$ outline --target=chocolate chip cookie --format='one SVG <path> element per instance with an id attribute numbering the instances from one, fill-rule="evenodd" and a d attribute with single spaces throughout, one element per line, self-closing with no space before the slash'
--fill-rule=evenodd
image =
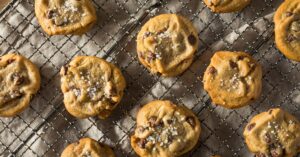
<path id="1" fill-rule="evenodd" d="M 50 35 L 61 35 L 74 34 L 78 35 L 82 34 L 86 32 L 93 26 L 97 19 L 95 8 L 90 0 L 35 0 L 35 13 L 38 20 L 41 26 L 46 33 Z"/>
<path id="2" fill-rule="evenodd" d="M 175 76 L 180 74 L 186 70 L 192 63 L 194 54 L 198 47 L 198 38 L 197 31 L 189 20 L 179 15 L 173 14 L 162 14 L 151 19 L 143 26 L 137 37 L 137 49 L 138 57 L 141 63 L 146 67 L 153 73 L 158 73 L 164 76 Z"/>
<path id="3" fill-rule="evenodd" d="M 256 154 L 256 157 L 293 157 L 297 155 L 300 151 L 300 122 L 293 116 L 279 108 L 271 109 L 269 111 L 261 113 L 253 117 L 246 127 L 244 131 L 244 135 L 246 143 L 250 151 Z"/>
<path id="4" fill-rule="evenodd" d="M 85 118 L 89 117 L 98 116 L 103 119 L 108 117 L 111 113 L 114 108 L 119 104 L 123 95 L 124 91 L 126 85 L 125 80 L 120 70 L 114 65 L 102 59 L 97 57 L 87 56 L 77 56 L 67 65 L 62 68 L 60 73 L 61 77 L 61 88 L 64 95 L 64 103 L 66 108 L 69 113 L 76 117 L 81 118 Z"/>
<path id="5" fill-rule="evenodd" d="M 276 44 L 279 50 L 288 58 L 296 61 L 300 61 L 300 0 L 285 0 L 277 10 L 274 16 L 275 28 L 275 38 Z"/>
<path id="6" fill-rule="evenodd" d="M 234 12 L 239 11 L 246 7 L 251 1 L 252 0 L 204 0 L 205 4 L 214 12 L 223 13 Z"/>
<path id="7" fill-rule="evenodd" d="M 262 85 L 262 69 L 259 63 L 256 62 L 251 56 L 244 52 L 237 52 L 221 51 L 215 53 L 211 60 L 210 64 L 205 71 L 203 81 L 204 85 L 204 89 L 207 91 L 211 98 L 213 103 L 220 105 L 227 108 L 238 108 L 246 105 L 250 102 L 256 99 L 260 96 Z"/>
<path id="8" fill-rule="evenodd" d="M 94 140 L 90 138 L 82 138 L 84 139 L 80 139 L 78 142 L 70 144 L 70 145 L 66 147 L 64 151 L 62 152 L 61 157 L 115 157 L 115 156 L 111 148 Z"/>
<path id="9" fill-rule="evenodd" d="M 27 108 L 34 94 L 36 94 L 40 87 L 41 80 L 38 68 L 29 60 L 21 55 L 10 53 L 0 57 L 0 89 L 1 87 L 0 94 L 0 116 L 6 117 L 10 117 L 15 115 L 21 112 L 26 108 Z"/>
<path id="10" fill-rule="evenodd" d="M 141 108 L 137 115 L 137 126 L 134 133 L 131 137 L 131 144 L 133 148 L 138 155 L 142 157 L 176 157 L 181 155 L 191 150 L 197 143 L 201 132 L 200 123 L 197 117 L 193 113 L 193 112 L 184 107 L 176 105 L 169 101 L 153 101 Z"/>

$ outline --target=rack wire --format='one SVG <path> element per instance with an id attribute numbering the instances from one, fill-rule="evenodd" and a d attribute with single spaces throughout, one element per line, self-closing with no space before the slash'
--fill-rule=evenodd
<path id="1" fill-rule="evenodd" d="M 280 107 L 300 118 L 300 64 L 286 59 L 276 48 L 274 41 L 272 15 L 282 0 L 252 0 L 252 4 L 239 13 L 223 14 L 214 14 L 199 0 L 174 0 L 170 1 L 158 0 L 94 0 L 99 20 L 95 27 L 90 31 L 82 36 L 57 36 L 49 37 L 42 31 L 35 17 L 34 10 L 34 2 L 30 0 L 13 0 L 0 14 L 0 55 L 15 51 L 25 56 L 37 64 L 40 69 L 42 77 L 42 87 L 27 110 L 13 118 L 0 118 L 0 156 L 59 156 L 65 146 L 83 137 L 90 137 L 109 145 L 112 147 L 117 156 L 136 156 L 129 143 L 129 138 L 135 127 L 135 116 L 138 109 L 144 104 L 155 99 L 168 99 L 177 104 L 184 105 L 194 111 L 201 121 L 202 132 L 198 146 L 185 156 L 191 156 L 195 157 L 219 154 L 224 157 L 239 156 L 253 156 L 247 149 L 242 136 L 243 129 L 252 116 L 273 107 Z M 69 115 L 65 109 L 62 101 L 63 97 L 60 91 L 59 72 L 60 67 L 69 62 L 75 55 L 94 55 L 105 59 L 119 66 L 127 81 L 128 86 L 123 100 L 112 116 L 105 120 L 94 118 L 79 120 Z M 199 33 L 200 45 L 194 62 L 190 68 L 180 76 L 172 78 L 166 78 L 150 74 L 137 60 L 135 45 L 136 36 L 142 25 L 150 18 L 161 13 L 179 13 L 189 18 L 194 23 Z M 216 50 L 241 50 L 252 54 L 263 66 L 263 90 L 261 98 L 251 105 L 240 109 L 228 110 L 212 104 L 207 94 L 203 89 L 202 76 L 210 58 Z"/>

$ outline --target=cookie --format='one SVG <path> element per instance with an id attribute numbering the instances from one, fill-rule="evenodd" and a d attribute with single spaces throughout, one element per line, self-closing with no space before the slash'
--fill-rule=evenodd
<path id="1" fill-rule="evenodd" d="M 33 96 L 36 94 L 40 87 L 41 80 L 38 68 L 29 60 L 22 56 L 14 53 L 10 53 L 5 55 L 0 58 L 0 89 L 1 87 L 0 94 L 0 116 L 7 117 L 15 116 L 17 114 L 21 112 L 26 108 L 27 108 Z"/>
<path id="2" fill-rule="evenodd" d="M 267 112 L 263 112 L 253 117 L 245 128 L 244 133 L 245 140 L 248 147 L 250 151 L 256 154 L 256 157 L 293 157 L 297 155 L 300 151 L 300 122 L 293 116 L 279 108 L 274 108 L 276 109 L 271 109 Z"/>
<path id="3" fill-rule="evenodd" d="M 38 20 L 41 26 L 45 32 L 49 35 L 66 35 L 71 34 L 80 35 L 86 32 L 93 26 L 97 19 L 95 8 L 90 0 L 35 0 L 35 13 Z"/>
<path id="4" fill-rule="evenodd" d="M 126 84 L 125 80 L 120 70 L 114 65 L 102 59 L 97 57 L 87 56 L 77 56 L 67 65 L 63 67 L 60 72 L 61 78 L 61 89 L 64 95 L 64 103 L 67 110 L 70 114 L 78 118 L 85 118 L 89 117 L 98 116 L 103 119 L 108 117 L 116 106 L 118 105 L 122 98 Z"/>
<path id="5" fill-rule="evenodd" d="M 82 138 L 84 139 L 80 139 L 78 142 L 68 145 L 63 152 L 62 151 L 61 157 L 115 157 L 115 156 L 111 148 L 94 140 L 90 138 Z"/>
<path id="6" fill-rule="evenodd" d="M 204 74 L 203 82 L 204 84 L 204 89 L 207 91 L 211 98 L 213 103 L 220 105 L 227 108 L 238 108 L 246 105 L 258 98 L 260 96 L 262 85 L 262 69 L 259 63 L 256 62 L 251 56 L 244 52 L 238 52 L 220 51 L 215 53 L 211 59 L 210 65 L 207 68 Z"/>
<path id="7" fill-rule="evenodd" d="M 189 20 L 179 15 L 173 14 L 162 14 L 151 19 L 145 23 L 141 30 L 138 34 L 137 39 L 137 51 L 138 57 L 141 63 L 146 67 L 153 73 L 158 73 L 164 76 L 175 76 L 180 74 L 186 70 L 190 66 L 193 61 L 194 54 L 198 47 L 198 38 L 197 31 Z"/>
<path id="8" fill-rule="evenodd" d="M 250 0 L 204 0 L 204 3 L 214 12 L 223 13 L 236 12 L 241 10 L 247 6 L 252 1 Z"/>
<path id="9" fill-rule="evenodd" d="M 137 115 L 137 127 L 134 133 L 131 137 L 131 144 L 133 148 L 138 155 L 142 157 L 176 157 L 181 155 L 191 150 L 197 143 L 201 132 L 200 123 L 197 117 L 193 113 L 193 112 L 184 107 L 175 105 L 169 101 L 153 101 L 141 108 Z"/>
<path id="10" fill-rule="evenodd" d="M 274 16 L 275 30 L 275 41 L 278 48 L 286 57 L 292 60 L 299 61 L 300 61 L 300 8 L 300 0 L 285 0 L 277 10 Z"/>

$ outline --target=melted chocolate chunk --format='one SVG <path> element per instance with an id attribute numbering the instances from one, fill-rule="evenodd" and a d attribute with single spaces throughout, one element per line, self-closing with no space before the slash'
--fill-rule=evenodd
<path id="1" fill-rule="evenodd" d="M 230 67 L 233 69 L 239 68 L 238 67 L 238 65 L 234 62 L 230 60 L 229 63 Z"/>
<path id="2" fill-rule="evenodd" d="M 194 45 L 195 45 L 197 41 L 196 37 L 192 34 L 188 36 L 188 40 L 189 44 Z"/>
<path id="3" fill-rule="evenodd" d="M 237 60 L 242 60 L 246 57 L 244 56 L 239 56 L 238 55 Z"/>
<path id="4" fill-rule="evenodd" d="M 49 20 L 50 19 L 54 17 L 56 12 L 56 10 L 50 9 L 52 10 L 48 10 L 46 16 Z"/>
<path id="5" fill-rule="evenodd" d="M 140 139 L 137 144 L 138 144 L 139 147 L 143 149 L 147 148 L 146 147 L 146 143 L 147 143 L 146 139 Z"/>
<path id="6" fill-rule="evenodd" d="M 216 74 L 217 73 L 217 69 L 215 67 L 211 66 L 210 68 L 209 66 L 208 72 L 211 74 Z"/>
<path id="7" fill-rule="evenodd" d="M 252 123 L 251 125 L 250 123 L 247 127 L 247 128 L 249 131 L 253 129 L 256 125 L 256 123 Z"/>
<path id="8" fill-rule="evenodd" d="M 156 124 L 157 117 L 156 116 L 152 116 L 147 120 L 149 121 L 149 125 L 152 127 L 154 127 Z"/>
<path id="9" fill-rule="evenodd" d="M 197 125 L 196 124 L 194 117 L 187 117 L 186 120 L 193 128 Z"/>
<path id="10" fill-rule="evenodd" d="M 173 120 L 172 119 L 168 119 L 167 122 L 169 125 L 173 123 Z"/>
<path id="11" fill-rule="evenodd" d="M 10 64 L 14 62 L 16 60 L 14 59 L 8 59 L 7 62 L 7 64 Z"/>
<path id="12" fill-rule="evenodd" d="M 11 76 L 11 81 L 12 81 L 16 84 L 14 85 L 19 85 L 23 84 L 25 80 L 24 76 L 20 75 L 22 74 L 17 73 L 13 73 Z"/>

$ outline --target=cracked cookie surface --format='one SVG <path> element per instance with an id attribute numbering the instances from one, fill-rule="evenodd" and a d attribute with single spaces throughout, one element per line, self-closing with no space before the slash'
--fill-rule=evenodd
<path id="1" fill-rule="evenodd" d="M 50 35 L 60 35 L 75 34 L 79 35 L 86 32 L 93 26 L 97 19 L 95 8 L 90 0 L 35 0 L 35 10 L 36 16 L 41 26 L 46 33 Z"/>
<path id="2" fill-rule="evenodd" d="M 224 13 L 233 12 L 239 11 L 246 7 L 251 1 L 252 0 L 204 0 L 205 4 L 214 12 Z"/>
<path id="3" fill-rule="evenodd" d="M 191 64 L 193 60 L 194 54 L 198 47 L 198 38 L 197 31 L 189 20 L 179 15 L 173 14 L 163 14 L 155 17 L 146 22 L 139 33 L 137 37 L 137 49 L 138 57 L 141 63 L 146 67 L 153 73 L 158 73 L 164 76 L 175 76 L 180 74 L 186 70 Z"/>
<path id="4" fill-rule="evenodd" d="M 138 155 L 142 157 L 176 157 L 181 155 L 191 150 L 197 143 L 201 132 L 200 123 L 197 117 L 193 113 L 193 112 L 186 108 L 181 106 L 178 106 L 169 101 L 161 101 L 157 100 L 149 103 L 141 108 L 137 115 L 137 128 L 135 129 L 135 133 L 131 137 L 131 144 L 133 148 Z"/>
<path id="5" fill-rule="evenodd" d="M 0 116 L 9 117 L 13 116 L 21 112 L 26 108 L 27 108 L 34 94 L 36 94 L 40 87 L 40 80 L 41 80 L 38 68 L 29 60 L 22 56 L 14 53 L 10 53 L 0 57 L 0 112 Z"/>
<path id="6" fill-rule="evenodd" d="M 287 58 L 294 60 L 299 62 L 300 60 L 300 0 L 285 0 L 277 10 L 274 16 L 275 28 L 275 41 L 278 48 Z"/>
<path id="7" fill-rule="evenodd" d="M 245 140 L 248 147 L 250 151 L 256 154 L 256 157 L 293 157 L 297 155 L 300 151 L 300 124 L 298 120 L 293 116 L 279 108 L 275 108 L 265 112 L 263 112 L 253 117 L 245 128 L 244 133 Z"/>
<path id="8" fill-rule="evenodd" d="M 89 138 L 83 138 L 78 141 L 78 142 L 68 145 L 63 152 L 62 151 L 61 157 L 115 157 L 115 156 L 111 148 L 103 144 L 99 143 L 93 139 Z"/>
<path id="9" fill-rule="evenodd" d="M 77 56 L 67 65 L 62 68 L 60 73 L 61 77 L 61 88 L 64 95 L 64 102 L 65 106 L 69 113 L 76 117 L 81 118 L 85 118 L 89 117 L 98 116 L 103 119 L 108 117 L 121 100 L 123 95 L 126 84 L 125 80 L 120 70 L 114 65 L 100 58 L 91 56 Z"/>
<path id="10" fill-rule="evenodd" d="M 255 100 L 260 96 L 262 85 L 262 69 L 259 63 L 256 62 L 251 56 L 244 52 L 238 52 L 220 51 L 215 53 L 211 59 L 210 65 L 207 68 L 204 74 L 203 82 L 204 84 L 204 88 L 208 93 L 213 101 L 216 105 L 220 105 L 227 108 L 238 108 L 246 105 L 250 102 Z"/>

